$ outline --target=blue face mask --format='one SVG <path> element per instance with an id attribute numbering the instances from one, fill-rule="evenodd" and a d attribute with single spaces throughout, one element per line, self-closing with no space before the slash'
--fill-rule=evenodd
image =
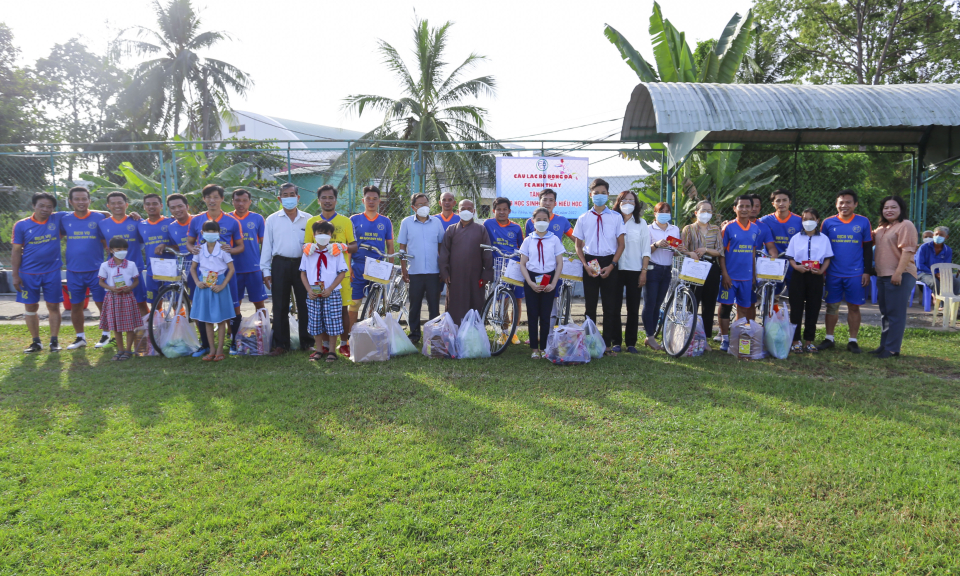
<path id="1" fill-rule="evenodd" d="M 671 218 L 671 214 L 667 213 L 657 213 L 656 216 L 657 222 L 663 224 L 670 222 Z"/>
<path id="2" fill-rule="evenodd" d="M 945 242 L 946 238 L 942 236 L 934 236 L 934 242 L 937 244 L 942 244 Z"/>
<path id="3" fill-rule="evenodd" d="M 217 242 L 221 235 L 217 232 L 203 232 L 203 237 L 205 242 Z"/>
<path id="4" fill-rule="evenodd" d="M 594 205 L 598 207 L 603 207 L 607 203 L 608 199 L 608 195 L 604 194 L 593 194 L 592 198 Z"/>
<path id="5" fill-rule="evenodd" d="M 298 206 L 299 199 L 296 197 L 284 197 L 280 199 L 282 205 L 284 209 L 291 210 Z"/>

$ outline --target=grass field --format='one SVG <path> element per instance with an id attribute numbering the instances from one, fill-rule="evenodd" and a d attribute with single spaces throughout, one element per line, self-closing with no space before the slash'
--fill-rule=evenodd
<path id="1" fill-rule="evenodd" d="M 883 361 L 839 351 L 778 361 L 741 362 L 720 353 L 680 361 L 647 351 L 638 358 L 625 355 L 577 367 L 555 367 L 514 346 L 496 360 L 441 361 L 409 356 L 379 364 L 308 364 L 303 356 L 231 359 L 213 366 L 194 360 L 137 359 L 118 365 L 96 350 L 23 357 L 24 327 L 1 327 L 0 352 L 0 574 L 633 574 L 637 573 L 718 574 L 944 574 L 960 572 L 960 335 L 909 330 L 903 358 Z M 866 350 L 878 345 L 878 330 L 865 329 L 860 341 Z"/>

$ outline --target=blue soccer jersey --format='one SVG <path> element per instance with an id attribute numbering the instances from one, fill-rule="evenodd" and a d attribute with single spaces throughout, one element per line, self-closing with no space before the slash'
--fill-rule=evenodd
<path id="1" fill-rule="evenodd" d="M 231 247 L 239 245 L 243 240 L 239 222 L 234 218 L 223 213 L 215 220 L 220 225 L 220 241 Z M 210 219 L 207 212 L 192 216 L 189 226 L 188 236 L 194 239 L 195 243 L 202 244 L 202 225 Z M 240 255 L 234 255 L 235 258 Z"/>
<path id="2" fill-rule="evenodd" d="M 386 249 L 386 240 L 393 240 L 393 234 L 392 223 L 388 217 L 380 215 L 371 220 L 364 213 L 352 215 L 350 219 L 353 224 L 354 232 L 358 246 L 365 244 L 373 246 L 385 253 Z M 360 247 L 351 260 L 354 278 L 361 278 L 365 267 L 365 260 L 368 256 L 375 259 L 381 259 L 378 254 Z"/>
<path id="3" fill-rule="evenodd" d="M 858 277 L 864 273 L 863 244 L 872 241 L 870 221 L 865 217 L 860 215 L 853 215 L 849 221 L 844 222 L 838 214 L 824 219 L 821 226 L 821 230 L 830 240 L 834 256 L 827 271 L 827 276 L 846 277 Z"/>
<path id="4" fill-rule="evenodd" d="M 143 271 L 142 239 L 136 222 L 128 216 L 124 216 L 122 220 L 116 220 L 112 217 L 105 218 L 98 223 L 101 235 L 108 245 L 110 240 L 115 237 L 121 237 L 128 241 L 128 250 L 127 259 L 134 263 L 138 271 Z"/>
<path id="5" fill-rule="evenodd" d="M 789 245 L 790 239 L 798 233 L 802 231 L 802 218 L 795 214 L 791 213 L 784 221 L 780 221 L 776 214 L 774 213 L 765 216 L 759 220 L 769 227 L 772 233 L 774 242 L 779 252 L 784 253 Z"/>
<path id="6" fill-rule="evenodd" d="M 768 225 L 759 220 L 751 222 L 758 227 L 759 232 L 758 243 L 758 249 L 765 249 L 767 243 L 770 243 L 775 241 L 773 232 Z"/>
<path id="7" fill-rule="evenodd" d="M 234 257 L 235 273 L 245 273 L 260 271 L 260 249 L 265 229 L 265 219 L 259 213 L 247 212 L 242 219 L 232 211 L 229 215 L 239 222 L 245 247 L 244 252 Z"/>
<path id="8" fill-rule="evenodd" d="M 443 226 L 444 231 L 452 225 L 460 222 L 460 218 L 458 214 L 453 213 L 448 220 L 443 218 L 442 213 L 433 216 L 440 221 Z"/>
<path id="9" fill-rule="evenodd" d="M 187 237 L 189 233 L 189 227 L 193 216 L 189 216 L 186 223 L 181 225 L 177 220 L 172 219 L 168 227 L 167 243 L 176 245 L 181 253 L 189 253 L 187 242 Z M 188 255 L 186 259 L 187 263 L 192 261 L 192 255 Z"/>
<path id="10" fill-rule="evenodd" d="M 106 218 L 104 214 L 97 212 L 88 212 L 86 216 L 82 218 L 71 212 L 67 212 L 61 220 L 60 229 L 66 240 L 66 267 L 69 272 L 94 272 L 99 271 L 100 266 L 105 259 L 103 243 L 103 237 L 100 232 L 99 222 Z"/>
<path id="11" fill-rule="evenodd" d="M 164 245 L 168 243 L 169 224 L 175 220 L 168 218 L 161 218 L 155 221 L 148 220 L 142 220 L 137 223 L 138 231 L 143 241 L 143 245 L 145 250 L 146 266 L 147 271 L 150 272 L 150 259 L 154 258 L 167 259 L 172 257 L 168 254 L 156 255 L 156 247 L 160 245 Z"/>
<path id="12" fill-rule="evenodd" d="M 509 222 L 505 225 L 501 226 L 495 218 L 485 219 L 483 224 L 487 231 L 492 245 L 496 246 L 506 253 L 516 252 L 522 243 L 524 236 L 519 225 L 515 223 Z M 519 261 L 519 253 L 513 258 Z M 499 257 L 498 253 L 493 256 Z"/>
<path id="13" fill-rule="evenodd" d="M 562 239 L 564 235 L 572 237 L 572 232 L 573 228 L 567 218 L 555 214 L 550 217 L 548 232 L 551 232 Z M 528 219 L 525 224 L 524 231 L 524 236 L 528 236 L 535 231 L 532 219 Z"/>
<path id="14" fill-rule="evenodd" d="M 752 281 L 756 250 L 762 247 L 760 229 L 755 222 L 744 228 L 739 221 L 735 220 L 728 223 L 723 229 L 721 240 L 727 273 L 732 280 L 739 281 Z"/>
<path id="15" fill-rule="evenodd" d="M 60 239 L 60 222 L 65 212 L 52 213 L 45 221 L 36 221 L 33 216 L 17 221 L 14 225 L 12 239 L 12 243 L 23 245 L 23 249 L 19 274 L 44 274 L 59 270 L 62 266 Z"/>

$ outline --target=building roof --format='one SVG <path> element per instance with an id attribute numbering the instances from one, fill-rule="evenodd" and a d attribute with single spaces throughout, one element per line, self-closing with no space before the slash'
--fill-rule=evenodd
<path id="1" fill-rule="evenodd" d="M 269 116 L 247 111 L 233 110 L 234 117 L 232 122 L 224 123 L 222 127 L 223 138 L 235 137 L 256 140 L 270 139 L 300 141 L 293 143 L 293 147 L 315 149 L 346 148 L 347 144 L 340 142 L 323 142 L 330 140 L 356 140 L 366 133 L 352 130 Z"/>

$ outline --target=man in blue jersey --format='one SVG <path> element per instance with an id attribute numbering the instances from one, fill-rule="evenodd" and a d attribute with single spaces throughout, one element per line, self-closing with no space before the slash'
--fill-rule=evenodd
<path id="1" fill-rule="evenodd" d="M 83 303 L 88 294 L 100 311 L 106 292 L 99 285 L 98 271 L 105 258 L 103 249 L 105 244 L 98 225 L 108 215 L 89 210 L 90 196 L 87 188 L 81 186 L 70 189 L 68 193 L 68 200 L 74 211 L 65 213 L 60 221 L 60 231 L 66 242 L 66 276 L 71 309 L 71 319 L 76 335 L 75 341 L 66 350 L 75 350 L 86 346 Z M 109 331 L 103 331 L 95 347 L 102 348 L 110 343 L 111 335 Z"/>
<path id="2" fill-rule="evenodd" d="M 138 230 L 137 221 L 127 215 L 128 203 L 127 196 L 121 192 L 112 192 L 107 195 L 107 206 L 112 216 L 101 220 L 98 224 L 103 240 L 107 243 L 114 237 L 120 237 L 128 242 L 128 254 L 126 259 L 135 265 L 139 273 L 144 272 L 144 261 L 142 251 L 142 239 Z M 138 305 L 141 316 L 147 315 L 149 311 L 146 301 L 146 290 L 143 282 L 139 282 L 133 292 Z"/>
<path id="3" fill-rule="evenodd" d="M 770 199 L 775 211 L 761 218 L 759 222 L 771 230 L 774 244 L 779 254 L 785 252 L 791 238 L 802 231 L 802 217 L 791 212 L 792 198 L 792 192 L 784 188 L 774 190 L 771 194 Z M 789 285 L 790 280 L 793 270 L 791 266 L 787 266 L 785 278 L 783 283 L 778 284 L 777 292 L 780 292 L 784 284 Z"/>
<path id="4" fill-rule="evenodd" d="M 167 239 L 167 246 L 182 253 L 187 253 L 186 262 L 192 262 L 192 254 L 187 243 L 187 238 L 189 231 L 189 226 L 193 216 L 189 214 L 189 207 L 185 196 L 178 193 L 168 195 L 166 202 L 172 217 L 168 226 Z M 188 279 L 192 283 L 192 277 Z"/>
<path id="5" fill-rule="evenodd" d="M 378 187 L 371 185 L 363 188 L 364 212 L 350 217 L 353 227 L 358 249 L 351 259 L 351 288 L 353 304 L 348 307 L 351 327 L 356 321 L 359 309 L 370 281 L 363 278 L 366 258 L 381 259 L 380 255 L 375 252 L 362 248 L 364 244 L 372 246 L 384 253 L 394 253 L 394 245 L 392 223 L 388 217 L 379 214 L 380 198 L 380 191 Z"/>
<path id="6" fill-rule="evenodd" d="M 441 212 L 433 216 L 440 220 L 442 225 L 443 225 L 444 231 L 452 225 L 458 223 L 460 219 L 459 215 L 455 213 L 456 206 L 456 200 L 454 194 L 450 192 L 443 192 L 440 197 Z"/>
<path id="7" fill-rule="evenodd" d="M 514 252 L 516 255 L 513 260 L 519 261 L 519 248 L 522 243 L 524 235 L 519 225 L 509 220 L 512 204 L 508 198 L 499 197 L 494 200 L 492 207 L 496 218 L 485 220 L 483 224 L 487 231 L 492 245 L 496 246 L 506 253 Z M 517 303 L 519 316 L 522 301 L 525 297 L 524 287 L 518 286 L 513 290 Z M 512 344 L 521 344 L 518 336 L 514 333 Z M 494 254 L 494 262 L 501 258 L 498 254 Z"/>
<path id="8" fill-rule="evenodd" d="M 861 319 L 860 306 L 865 303 L 865 287 L 870 284 L 870 272 L 873 267 L 871 224 L 866 217 L 855 214 L 859 198 L 854 190 L 846 189 L 839 192 L 836 199 L 837 215 L 825 218 L 821 225 L 821 232 L 829 238 L 834 255 L 825 278 L 825 301 L 827 305 L 825 317 L 826 333 L 825 339 L 816 347 L 820 350 L 835 348 L 834 331 L 839 318 L 840 301 L 847 302 L 847 320 L 849 331 L 848 351 L 858 354 L 862 352 L 857 341 Z"/>
<path id="9" fill-rule="evenodd" d="M 161 287 L 161 283 L 153 279 L 152 259 L 169 259 L 171 256 L 163 251 L 168 241 L 168 229 L 172 219 L 163 216 L 163 201 L 159 195 L 151 193 L 143 196 L 143 205 L 148 218 L 137 222 L 138 231 L 142 240 L 145 253 L 145 260 L 146 276 L 143 283 L 145 287 L 146 297 L 146 302 L 152 304 L 158 295 Z"/>
<path id="10" fill-rule="evenodd" d="M 751 204 L 751 215 L 750 222 L 756 224 L 760 232 L 759 243 L 759 249 L 765 249 L 770 257 L 774 258 L 779 255 L 779 251 L 775 242 L 775 238 L 770 226 L 759 219 L 760 212 L 762 211 L 762 201 L 759 195 L 755 194 L 750 194 Z"/>
<path id="11" fill-rule="evenodd" d="M 12 272 L 14 288 L 17 292 L 17 301 L 24 304 L 24 318 L 32 339 L 32 344 L 23 351 L 28 354 L 42 351 L 38 314 L 41 291 L 49 314 L 50 338 L 50 352 L 61 351 L 58 340 L 61 319 L 60 304 L 63 300 L 60 271 L 62 264 L 60 246 L 60 222 L 65 212 L 55 213 L 57 201 L 54 195 L 44 192 L 37 192 L 30 198 L 34 213 L 29 217 L 14 223 L 12 242 Z"/>
<path id="12" fill-rule="evenodd" d="M 563 235 L 573 239 L 573 227 L 567 218 L 553 213 L 556 203 L 556 194 L 554 190 L 547 188 L 540 192 L 539 197 L 539 204 L 541 208 L 545 208 L 550 213 L 550 217 L 548 231 L 553 233 L 562 240 Z M 532 219 L 528 219 L 525 224 L 524 229 L 524 236 L 527 236 L 534 232 L 534 228 Z"/>
<path id="13" fill-rule="evenodd" d="M 257 310 L 264 308 L 266 292 L 260 267 L 260 249 L 265 229 L 265 218 L 261 215 L 250 211 L 252 200 L 249 190 L 240 188 L 233 191 L 232 196 L 234 211 L 227 214 L 240 223 L 245 251 L 234 259 L 235 273 L 237 280 L 237 301 L 243 301 L 244 293 Z M 236 342 L 242 318 L 238 313 L 231 326 L 232 342 Z M 231 344 L 230 354 L 237 354 L 237 345 Z"/>
<path id="14" fill-rule="evenodd" d="M 201 191 L 203 201 L 208 210 L 191 218 L 187 236 L 187 243 L 188 249 L 194 256 L 200 253 L 200 247 L 197 243 L 197 239 L 202 237 L 202 225 L 208 220 L 216 221 L 220 227 L 220 240 L 222 250 L 232 256 L 234 260 L 246 250 L 240 224 L 235 218 L 226 215 L 222 210 L 222 204 L 225 197 L 225 191 L 221 186 L 214 184 L 208 184 Z M 235 312 L 235 321 L 240 314 L 237 279 L 237 274 L 233 274 L 228 283 Z M 210 352 L 209 348 L 201 342 L 202 348 L 192 356 L 197 357 L 205 355 Z M 198 322 L 198 329 L 205 331 L 205 323 Z M 220 353 L 223 351 L 214 351 Z"/>
<path id="15" fill-rule="evenodd" d="M 734 210 L 737 216 L 736 220 L 726 223 L 722 231 L 720 264 L 722 282 L 719 300 L 721 304 L 720 313 L 721 351 L 727 351 L 729 347 L 729 328 L 732 306 L 736 304 L 738 317 L 745 317 L 751 320 L 755 319 L 755 311 L 753 297 L 753 288 L 756 278 L 755 262 L 756 252 L 762 245 L 760 228 L 750 220 L 753 213 L 753 200 L 751 195 L 741 195 L 735 201 Z"/>

